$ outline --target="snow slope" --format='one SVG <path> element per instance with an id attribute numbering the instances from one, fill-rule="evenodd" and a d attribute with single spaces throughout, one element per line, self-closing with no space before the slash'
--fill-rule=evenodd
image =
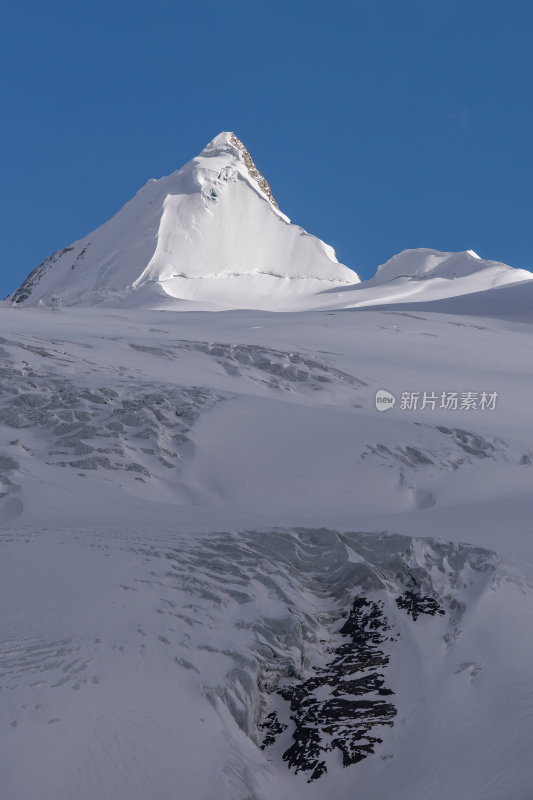
<path id="1" fill-rule="evenodd" d="M 108 222 L 84 238 L 54 254 L 33 272 L 12 297 L 14 302 L 74 305 L 117 302 L 126 299 L 133 305 L 157 305 L 171 297 L 207 301 L 220 307 L 259 306 L 287 302 L 303 293 L 309 295 L 327 287 L 355 284 L 360 280 L 353 271 L 338 263 L 333 249 L 294 224 L 279 210 L 268 184 L 255 166 L 246 148 L 233 133 L 221 133 L 195 158 L 170 176 L 150 181 Z"/>
<path id="2" fill-rule="evenodd" d="M 528 800 L 533 779 L 529 749 L 533 710 L 529 622 L 533 608 L 533 550 L 531 325 L 512 319 L 405 309 L 294 312 L 228 311 L 216 314 L 102 307 L 62 309 L 17 304 L 0 306 L 0 601 L 3 609 L 0 624 L 0 765 L 3 793 L 12 800 L 208 800 L 267 800 L 357 796 L 363 800 L 394 796 L 402 800 Z M 376 411 L 375 391 L 385 388 L 399 397 L 403 391 L 498 391 L 495 410 L 425 409 Z"/>
<path id="3" fill-rule="evenodd" d="M 401 252 L 379 267 L 373 278 L 350 288 L 326 290 L 314 303 L 314 307 L 329 308 L 350 308 L 409 303 L 420 303 L 481 293 L 506 286 L 521 285 L 533 279 L 533 273 L 528 270 L 514 268 L 501 263 L 482 259 L 472 251 L 449 253 L 423 248 Z M 475 314 L 477 307 L 470 305 Z"/>
<path id="4" fill-rule="evenodd" d="M 413 280 L 425 280 L 439 278 L 448 280 L 459 279 L 474 275 L 482 276 L 486 288 L 497 286 L 509 282 L 525 279 L 530 273 L 524 270 L 518 270 L 500 263 L 481 259 L 473 250 L 456 253 L 447 253 L 428 249 L 404 250 L 379 267 L 375 276 L 369 281 L 367 285 L 377 285 L 403 278 L 409 278 Z"/>
<path id="5" fill-rule="evenodd" d="M 528 279 L 523 281 L 509 283 L 489 289 L 472 291 L 462 295 L 438 297 L 432 300 L 423 295 L 399 297 L 391 297 L 389 302 L 383 303 L 391 310 L 406 310 L 410 308 L 416 312 L 422 313 L 426 311 L 459 314 L 469 316 L 479 316 L 503 319 L 507 319 L 513 322 L 533 322 L 533 283 Z M 380 304 L 373 302 L 374 307 Z"/>
<path id="6" fill-rule="evenodd" d="M 530 623 L 533 608 L 532 273 L 481 259 L 472 253 L 407 250 L 387 262 L 364 284 L 335 258 L 334 250 L 289 222 L 276 205 L 270 187 L 235 134 L 223 133 L 177 173 L 149 183 L 108 223 L 38 267 L 0 310 L 0 786 L 7 800 L 316 800 L 357 796 L 361 800 L 530 800 L 533 781 L 530 735 L 533 723 Z"/>

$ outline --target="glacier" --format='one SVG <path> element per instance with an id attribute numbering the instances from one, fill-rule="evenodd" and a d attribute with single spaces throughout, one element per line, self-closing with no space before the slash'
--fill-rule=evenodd
<path id="1" fill-rule="evenodd" d="M 225 132 L 176 174 L 147 184 L 108 224 L 44 262 L 0 307 L 0 687 L 0 769 L 3 796 L 12 800 L 263 800 L 359 797 L 363 800 L 529 800 L 533 778 L 530 751 L 533 702 L 529 624 L 533 607 L 531 309 L 532 273 L 463 253 L 412 250 L 394 257 L 368 282 L 337 262 L 333 249 L 288 221 L 242 142 Z M 441 405 L 440 398 L 455 393 L 477 397 L 475 405 Z M 381 389 L 397 398 L 390 410 L 378 414 L 375 396 Z M 481 407 L 483 393 L 498 396 L 493 406 Z M 401 402 L 405 394 L 421 398 L 414 407 Z"/>

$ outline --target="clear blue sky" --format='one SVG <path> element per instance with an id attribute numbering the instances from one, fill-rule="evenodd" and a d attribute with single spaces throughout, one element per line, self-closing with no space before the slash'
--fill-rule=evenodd
<path id="1" fill-rule="evenodd" d="M 4 4 L 0 19 L 0 138 L 2 158 L 0 296 L 14 290 L 30 270 L 51 253 L 103 223 L 148 179 L 175 171 L 221 130 L 235 130 L 269 181 L 281 208 L 296 222 L 334 246 L 340 260 L 369 278 L 381 262 L 406 247 L 432 247 L 444 250 L 476 249 L 481 256 L 533 269 L 533 6 L 524 0 L 349 0 L 345 2 L 228 2 L 163 0 L 116 2 L 23 2 Z"/>

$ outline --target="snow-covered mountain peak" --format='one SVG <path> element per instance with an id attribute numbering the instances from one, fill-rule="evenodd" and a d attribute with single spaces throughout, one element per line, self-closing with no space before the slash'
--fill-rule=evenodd
<path id="1" fill-rule="evenodd" d="M 223 131 L 213 138 L 205 147 L 200 154 L 200 158 L 202 156 L 226 152 L 230 152 L 236 148 L 232 140 L 235 135 L 232 131 Z"/>
<path id="2" fill-rule="evenodd" d="M 475 251 L 469 250 L 458 252 L 446 252 L 425 248 L 405 250 L 394 256 L 379 267 L 373 278 L 366 282 L 367 286 L 380 285 L 403 279 L 409 281 L 417 281 L 433 279 L 447 280 L 468 278 L 473 275 L 479 284 L 476 289 L 485 289 L 508 283 L 531 279 L 533 275 L 526 270 L 517 269 L 496 261 L 482 259 Z"/>
<path id="3" fill-rule="evenodd" d="M 256 166 L 249 152 L 243 142 L 238 138 L 234 132 L 222 132 L 212 139 L 200 154 L 199 159 L 206 157 L 221 156 L 227 155 L 231 158 L 236 159 L 244 164 L 248 176 L 268 198 L 275 208 L 280 209 L 272 193 L 269 183 Z"/>
<path id="4" fill-rule="evenodd" d="M 221 132 L 195 157 L 169 176 L 150 181 L 110 220 L 85 238 L 54 254 L 33 271 L 10 299 L 14 302 L 77 305 L 124 302 L 138 306 L 160 306 L 178 300 L 199 302 L 209 308 L 262 308 L 275 310 L 299 307 L 304 296 L 308 297 L 326 289 L 359 283 L 357 274 L 338 262 L 333 248 L 295 225 L 280 211 L 267 181 L 257 168 L 244 144 L 231 132 Z"/>
<path id="5" fill-rule="evenodd" d="M 373 278 L 361 284 L 356 272 L 339 263 L 334 249 L 296 225 L 280 210 L 268 182 L 256 166 L 247 148 L 234 132 L 221 131 L 201 152 L 178 170 L 163 178 L 148 181 L 127 204 L 110 220 L 88 236 L 55 253 L 35 269 L 11 297 L 11 302 L 50 305 L 126 304 L 137 307 L 215 310 L 239 308 L 251 308 L 278 311 L 333 307 L 343 308 L 405 302 L 414 299 L 418 302 L 475 293 L 533 279 L 533 273 L 481 258 L 475 251 L 446 252 L 425 248 L 404 250 L 380 266 Z"/>

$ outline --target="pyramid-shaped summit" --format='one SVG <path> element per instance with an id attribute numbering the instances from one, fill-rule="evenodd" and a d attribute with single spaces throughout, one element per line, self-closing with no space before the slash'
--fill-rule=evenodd
<path id="1" fill-rule="evenodd" d="M 250 178 L 256 183 L 258 187 L 268 198 L 275 208 L 279 210 L 279 206 L 274 198 L 269 184 L 265 178 L 257 168 L 250 154 L 241 140 L 232 132 L 223 132 L 213 139 L 205 148 L 201 155 L 209 155 L 215 153 L 221 153 L 225 152 L 239 155 L 246 166 Z"/>
<path id="2" fill-rule="evenodd" d="M 298 303 L 299 298 L 337 286 L 359 283 L 355 272 L 338 263 L 333 248 L 294 224 L 279 209 L 269 184 L 256 166 L 244 144 L 231 132 L 223 132 L 214 138 L 198 156 L 167 177 L 150 181 L 109 221 L 84 238 L 55 253 L 32 272 L 10 299 L 14 302 L 69 305 L 125 302 L 136 305 L 159 306 L 181 299 L 221 307 L 286 308 Z"/>

